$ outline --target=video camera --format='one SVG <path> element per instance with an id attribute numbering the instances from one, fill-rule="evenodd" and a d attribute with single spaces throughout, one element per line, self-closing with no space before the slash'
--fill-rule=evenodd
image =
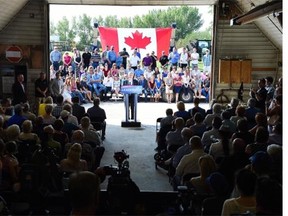
<path id="1" fill-rule="evenodd" d="M 130 163 L 126 160 L 130 157 L 129 156 L 124 150 L 117 152 L 115 152 L 113 158 L 117 161 L 118 165 L 119 166 L 115 166 L 109 165 L 111 166 L 105 166 L 103 167 L 106 174 L 106 175 L 110 175 L 113 177 L 130 177 L 129 164 Z"/>

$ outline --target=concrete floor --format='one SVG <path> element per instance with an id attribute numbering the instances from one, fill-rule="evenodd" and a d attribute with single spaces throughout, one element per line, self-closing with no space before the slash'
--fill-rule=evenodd
<path id="1" fill-rule="evenodd" d="M 108 102 L 101 102 L 100 107 L 105 109 L 107 118 L 106 139 L 104 142 L 105 152 L 101 162 L 101 166 L 110 165 L 117 165 L 113 158 L 114 152 L 124 150 L 129 156 L 128 162 L 129 161 L 132 180 L 137 184 L 141 191 L 172 191 L 172 188 L 168 180 L 167 172 L 160 168 L 156 170 L 153 156 L 157 152 L 153 151 L 156 146 L 155 138 L 156 132 L 156 119 L 159 117 L 165 117 L 165 112 L 167 108 L 172 108 L 175 112 L 177 109 L 175 103 L 170 104 L 162 102 L 157 103 L 151 102 L 146 103 L 142 102 L 138 102 L 138 107 L 137 120 L 141 122 L 141 128 L 127 128 L 121 127 L 121 123 L 125 118 L 125 110 L 123 101 L 110 101 Z M 107 179 L 102 183 L 101 188 L 106 190 L 107 184 Z M 193 103 L 185 104 L 187 109 L 193 108 Z M 204 103 L 200 106 L 206 109 L 210 106 Z M 92 106 L 92 104 L 85 104 L 86 109 Z"/>

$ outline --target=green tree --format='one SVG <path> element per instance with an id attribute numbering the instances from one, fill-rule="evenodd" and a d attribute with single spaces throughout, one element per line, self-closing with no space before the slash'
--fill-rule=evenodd
<path id="1" fill-rule="evenodd" d="M 117 27 L 115 28 L 119 27 L 119 23 L 116 15 L 112 16 L 107 16 L 104 20 L 104 26 L 109 27 Z"/>
<path id="2" fill-rule="evenodd" d="M 176 29 L 176 33 L 175 38 L 176 42 L 179 39 L 184 39 L 188 33 L 196 31 L 203 25 L 203 21 L 199 12 L 198 8 L 195 7 L 183 6 L 180 7 L 170 7 L 166 10 L 152 10 L 148 12 L 149 13 L 141 17 L 136 15 L 133 19 L 133 27 L 140 28 L 149 28 L 166 27 L 170 27 L 172 23 L 176 23 L 177 28 Z"/>
<path id="3" fill-rule="evenodd" d="M 50 35 L 56 35 L 57 33 L 57 28 L 54 22 L 51 21 L 50 24 Z"/>
<path id="4" fill-rule="evenodd" d="M 186 47 L 189 43 L 190 45 L 190 41 L 196 41 L 197 39 L 206 40 L 211 40 L 212 36 L 211 32 L 209 28 L 208 28 L 204 31 L 202 31 L 192 32 L 186 35 L 187 36 L 183 39 L 179 39 L 176 43 L 176 47 Z"/>
<path id="5" fill-rule="evenodd" d="M 86 46 L 88 47 L 92 44 L 93 40 L 93 29 L 92 18 L 86 14 L 84 14 L 78 18 L 77 27 L 77 36 L 79 37 L 79 41 L 77 47 L 83 51 Z"/>
<path id="6" fill-rule="evenodd" d="M 123 17 L 125 18 L 121 18 L 118 25 L 120 28 L 132 28 L 133 27 L 132 20 L 132 19 L 128 17 Z"/>
<path id="7" fill-rule="evenodd" d="M 68 38 L 69 29 L 70 31 L 69 26 L 69 21 L 65 15 L 57 24 L 57 32 L 59 36 L 61 42 L 62 41 L 67 41 L 69 37 Z"/>

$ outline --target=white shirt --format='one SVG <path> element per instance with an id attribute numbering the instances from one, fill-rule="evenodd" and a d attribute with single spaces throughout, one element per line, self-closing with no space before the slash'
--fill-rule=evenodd
<path id="1" fill-rule="evenodd" d="M 132 55 L 129 60 L 132 67 L 136 67 L 139 63 L 140 62 L 140 58 L 136 55 Z"/>
<path id="2" fill-rule="evenodd" d="M 190 154 L 186 155 L 183 156 L 176 169 L 176 175 L 181 176 L 183 176 L 189 173 L 200 173 L 200 169 L 199 166 L 198 161 L 200 157 L 206 155 L 206 154 L 203 149 L 195 149 L 197 150 L 193 150 Z"/>
<path id="3" fill-rule="evenodd" d="M 191 55 L 192 62 L 191 60 L 192 64 L 198 64 L 199 54 L 198 53 L 194 53 L 194 51 Z"/>
<path id="4" fill-rule="evenodd" d="M 113 85 L 113 81 L 114 81 L 112 77 L 104 77 L 103 82 L 104 85 L 108 87 L 112 87 Z"/>
<path id="5" fill-rule="evenodd" d="M 183 64 L 187 64 L 188 62 L 188 55 L 185 51 L 185 53 L 181 53 L 180 58 L 180 63 Z"/>

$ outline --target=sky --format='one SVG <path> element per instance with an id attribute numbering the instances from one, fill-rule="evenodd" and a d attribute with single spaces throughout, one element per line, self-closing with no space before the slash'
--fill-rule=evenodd
<path id="1" fill-rule="evenodd" d="M 65 16 L 69 19 L 75 16 L 77 17 L 85 13 L 91 17 L 96 17 L 100 15 L 103 17 L 110 15 L 114 16 L 115 15 L 120 18 L 123 17 L 133 17 L 137 15 L 141 15 L 148 14 L 149 10 L 156 9 L 156 10 L 160 9 L 164 9 L 164 10 L 168 8 L 168 6 L 104 6 L 84 5 L 50 5 L 50 20 L 55 23 L 56 23 L 60 20 Z M 211 22 L 213 18 L 211 15 L 207 16 L 209 10 L 209 6 L 194 6 L 199 8 L 199 11 L 202 16 L 204 23 L 200 30 L 204 30 L 208 27 Z M 98 13 L 99 10 L 102 13 Z"/>

